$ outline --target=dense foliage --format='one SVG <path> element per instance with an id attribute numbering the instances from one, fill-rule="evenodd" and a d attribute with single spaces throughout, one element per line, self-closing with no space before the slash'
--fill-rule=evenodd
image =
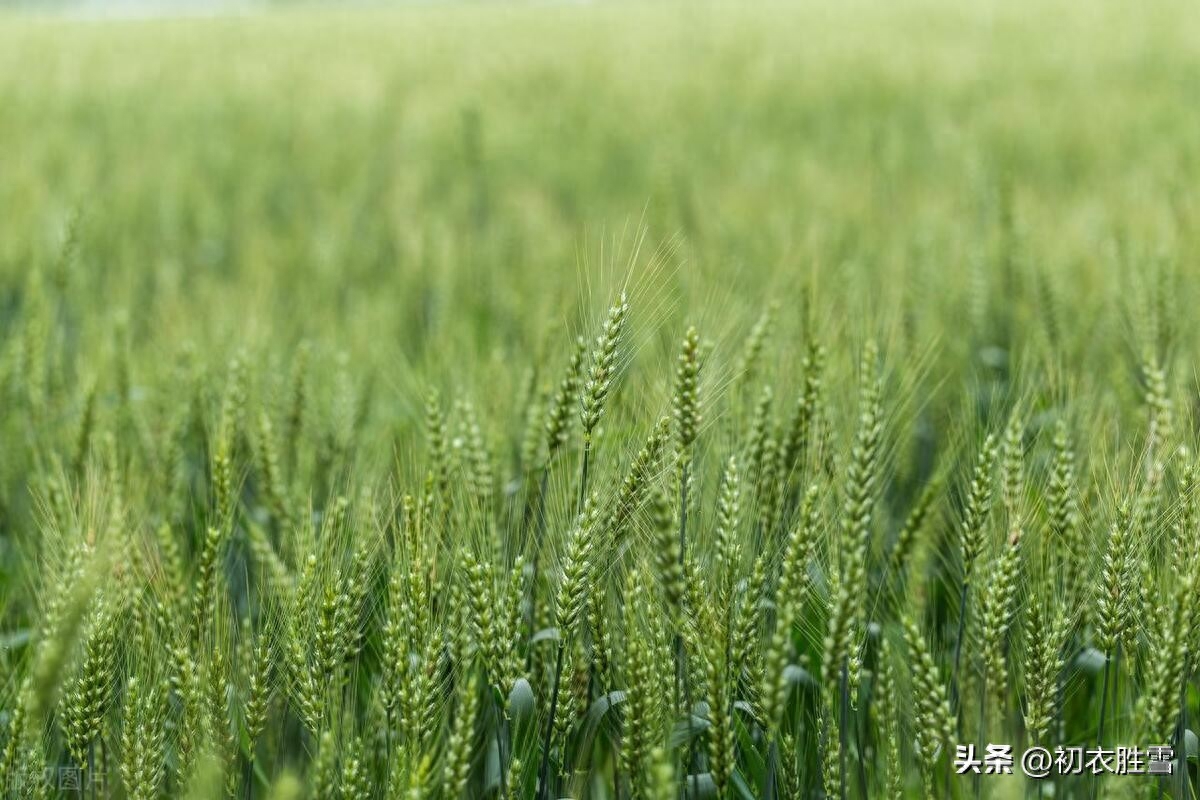
<path id="1" fill-rule="evenodd" d="M 350 12 L 288 11 L 207 19 L 97 21 L 0 17 L 0 784 L 6 796 L 420 798 L 1194 797 L 1200 687 L 1200 533 L 1196 364 L 1200 17 L 1181 4 L 960 6 L 907 2 L 886 7 L 450 6 Z M 1170 745 L 1172 776 L 1022 776 L 1022 750 Z M 955 775 L 956 746 L 1013 745 L 1015 775 Z"/>

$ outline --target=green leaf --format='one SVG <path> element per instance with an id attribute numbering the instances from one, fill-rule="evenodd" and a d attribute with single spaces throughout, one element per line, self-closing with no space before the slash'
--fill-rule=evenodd
<path id="1" fill-rule="evenodd" d="M 689 774 L 687 781 L 687 787 L 684 796 L 688 798 L 695 798 L 698 800 L 710 800 L 717 797 L 717 788 L 710 772 L 695 774 Z"/>
<path id="2" fill-rule="evenodd" d="M 697 738 L 711 726 L 708 719 L 709 708 L 706 702 L 699 702 L 693 708 L 689 719 L 678 720 L 675 724 L 668 740 L 668 747 L 673 749 L 680 747 Z"/>
<path id="3" fill-rule="evenodd" d="M 1091 647 L 1086 647 L 1077 656 L 1074 663 L 1077 669 L 1090 675 L 1094 676 L 1100 674 L 1103 670 L 1106 659 L 1104 654 L 1095 648 Z"/>
<path id="4" fill-rule="evenodd" d="M 594 700 L 578 726 L 575 738 L 577 752 L 591 754 L 593 747 L 593 743 L 600 727 L 608 721 L 610 712 L 625 702 L 627 696 L 625 691 L 616 690 Z"/>
<path id="5" fill-rule="evenodd" d="M 819 685 L 808 670 L 801 666 L 796 664 L 788 664 L 783 671 L 783 676 L 787 685 L 794 688 L 815 689 L 819 688 Z"/>
<path id="6" fill-rule="evenodd" d="M 531 686 L 526 678 L 519 678 L 515 683 L 509 695 L 508 704 L 510 718 L 515 722 L 520 722 L 532 716 L 536 710 L 536 699 Z"/>
<path id="7" fill-rule="evenodd" d="M 531 645 L 547 641 L 559 641 L 560 637 L 557 627 L 548 627 L 540 630 L 533 634 L 530 640 Z"/>

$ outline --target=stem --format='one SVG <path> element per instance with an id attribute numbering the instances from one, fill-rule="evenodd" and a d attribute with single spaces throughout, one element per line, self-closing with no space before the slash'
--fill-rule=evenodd
<path id="1" fill-rule="evenodd" d="M 687 789 L 686 794 L 687 798 L 695 798 L 698 787 L 697 779 L 693 779 L 691 770 L 695 764 L 695 749 L 696 733 L 694 728 L 693 709 L 693 701 L 691 693 L 689 678 L 685 668 L 684 679 L 684 695 L 685 709 L 687 716 L 687 726 L 689 738 L 686 758 L 685 780 Z"/>
<path id="2" fill-rule="evenodd" d="M 821 735 L 820 727 L 817 723 L 817 708 L 823 701 L 818 697 L 808 697 L 801 700 L 808 707 L 802 709 L 800 719 L 802 727 L 801 733 L 807 733 L 808 721 L 812 721 L 813 734 L 804 738 L 802 757 L 804 765 L 812 763 L 820 764 L 822 756 L 821 745 L 819 739 Z M 821 780 L 818 769 L 803 769 L 802 773 L 801 782 L 802 797 L 809 797 L 814 795 L 815 791 L 814 783 Z"/>
<path id="3" fill-rule="evenodd" d="M 1097 734 L 1097 746 L 1102 747 L 1109 687 L 1111 667 L 1111 662 L 1110 651 L 1106 650 L 1105 655 L 1105 663 L 1103 675 L 1102 692 L 1102 697 Z M 1098 789 L 1099 775 L 1093 777 L 1091 796 L 1093 800 L 1098 796 Z"/>
<path id="4" fill-rule="evenodd" d="M 686 716 L 688 735 L 688 742 L 683 757 L 684 796 L 691 797 L 694 786 L 688 778 L 692 764 L 694 728 L 690 690 L 687 677 L 686 662 L 686 650 L 682 634 L 676 632 L 675 637 L 676 678 L 675 685 L 675 704 L 677 710 L 681 709 Z"/>
<path id="5" fill-rule="evenodd" d="M 956 635 L 953 665 L 950 683 L 950 701 L 951 711 L 954 715 L 956 729 L 961 737 L 961 716 L 959 712 L 959 678 L 963 641 L 968 610 L 969 590 L 969 581 L 964 578 L 960 594 L 960 612 Z M 944 777 L 944 796 L 950 797 L 951 769 L 949 764 Z"/>
<path id="6" fill-rule="evenodd" d="M 864 725 L 869 730 L 870 720 L 870 694 L 868 694 L 863 704 L 862 723 L 861 727 L 856 719 L 854 727 L 855 745 L 857 753 L 857 768 L 860 791 L 860 798 L 869 798 L 865 759 L 865 750 L 863 746 L 863 737 L 862 733 Z"/>
<path id="7" fill-rule="evenodd" d="M 549 800 L 548 774 L 550 746 L 557 706 L 561 674 L 565 649 L 565 642 L 560 638 L 558 645 L 552 690 L 550 713 L 546 725 L 543 741 L 542 757 L 539 772 L 537 796 L 539 800 Z"/>
<path id="8" fill-rule="evenodd" d="M 621 800 L 620 761 L 620 742 L 619 733 L 614 733 L 613 737 L 610 743 L 611 748 L 613 791 L 614 800 Z M 611 710 L 611 698 L 608 702 L 609 710 Z"/>
<path id="9" fill-rule="evenodd" d="M 954 653 L 953 669 L 951 677 L 950 690 L 950 698 L 951 710 L 955 714 L 956 724 L 961 729 L 958 711 L 959 691 L 959 678 L 963 641 L 968 610 L 969 588 L 969 583 L 964 580 L 960 595 L 960 614 L 957 629 Z"/>
<path id="10" fill-rule="evenodd" d="M 1065 671 L 1060 670 L 1056 677 L 1056 698 L 1055 707 L 1057 711 L 1055 723 L 1055 741 L 1060 744 L 1065 740 L 1065 716 L 1062 712 L 1066 686 L 1066 680 Z M 1055 797 L 1062 797 L 1063 783 L 1063 775 L 1058 769 L 1054 779 Z"/>
<path id="11" fill-rule="evenodd" d="M 1121 680 L 1120 663 L 1122 652 L 1122 644 L 1118 642 L 1113 661 L 1113 668 L 1114 672 L 1113 677 L 1114 684 L 1113 697 L 1113 731 L 1117 732 L 1117 724 L 1120 717 L 1120 686 Z"/>
<path id="12" fill-rule="evenodd" d="M 345 729 L 346 709 L 349 704 L 349 682 L 348 667 L 342 665 L 337 671 L 335 679 L 341 684 L 341 698 L 338 713 L 339 720 L 338 725 L 339 729 Z"/>
<path id="13" fill-rule="evenodd" d="M 846 763 L 848 744 L 848 729 L 850 710 L 848 675 L 848 662 L 844 659 L 841 667 L 840 684 L 841 722 L 839 726 L 839 788 L 841 800 L 846 800 Z"/>
<path id="14" fill-rule="evenodd" d="M 581 473 L 578 506 L 578 512 L 582 512 L 587 498 L 587 487 L 589 475 L 589 470 L 591 446 L 590 437 L 585 437 L 584 444 L 581 468 Z"/>
<path id="15" fill-rule="evenodd" d="M 1186 798 L 1190 796 L 1190 777 L 1188 771 L 1188 766 L 1186 748 L 1186 733 L 1188 721 L 1187 692 L 1191 669 L 1190 664 L 1190 659 L 1185 659 L 1185 665 L 1180 693 L 1180 708 L 1179 719 L 1175 739 L 1175 745 L 1177 752 L 1177 764 L 1180 798 Z"/>
<path id="16" fill-rule="evenodd" d="M 546 523 L 545 500 L 547 489 L 549 469 L 550 465 L 548 461 L 542 470 L 538 485 L 537 506 L 537 524 L 536 535 L 532 544 L 533 555 L 531 563 L 531 577 L 529 589 L 529 599 L 527 611 L 527 628 L 531 640 L 537 622 L 536 609 L 538 590 L 539 564 L 541 551 L 540 546 Z M 532 672 L 533 648 L 530 643 L 527 647 L 526 662 L 526 672 Z"/>
<path id="17" fill-rule="evenodd" d="M 695 787 L 689 778 L 694 755 L 694 736 L 690 692 L 687 688 L 686 654 L 682 635 L 676 634 L 676 652 L 678 679 L 684 687 L 686 719 L 689 737 L 684 759 L 685 796 L 689 798 L 693 797 Z M 687 520 L 688 498 L 689 464 L 687 458 L 680 461 L 679 562 L 680 566 L 686 568 Z"/>
<path id="18" fill-rule="evenodd" d="M 393 711 L 385 707 L 385 765 L 390 774 L 392 766 L 392 731 L 394 724 Z"/>
<path id="19" fill-rule="evenodd" d="M 981 681 L 979 707 L 979 742 L 983 743 L 988 741 L 987 736 L 987 698 L 988 684 L 986 670 Z M 982 789 L 981 774 L 977 772 L 974 776 L 974 792 L 976 800 L 982 796 Z"/>
<path id="20" fill-rule="evenodd" d="M 686 563 L 688 492 L 689 475 L 690 471 L 688 461 L 684 459 L 681 463 L 680 472 L 680 505 L 679 518 L 680 522 L 679 541 L 679 559 L 681 566 Z"/>
<path id="21" fill-rule="evenodd" d="M 778 747 L 774 736 L 772 736 L 769 743 L 768 752 L 768 768 L 764 783 L 764 800 L 774 800 L 776 791 L 776 776 L 778 753 Z"/>
<path id="22" fill-rule="evenodd" d="M 614 791 L 614 796 L 616 800 L 620 800 L 620 775 L 618 733 L 614 725 L 614 731 L 610 739 L 610 746 L 612 761 L 612 775 Z M 599 690 L 604 693 L 605 705 L 605 710 L 601 717 L 602 719 L 606 718 L 611 711 L 612 707 L 611 691 L 605 691 L 606 687 L 601 683 Z"/>
<path id="23" fill-rule="evenodd" d="M 499 700 L 494 698 L 494 708 L 496 716 L 496 730 L 495 734 L 499 765 L 499 798 L 507 798 L 507 758 L 505 745 L 507 721 Z"/>
<path id="24" fill-rule="evenodd" d="M 99 757 L 99 765 L 97 773 L 92 777 L 92 792 L 94 797 L 97 791 L 97 782 L 107 776 L 108 772 L 108 755 L 103 736 L 102 734 L 97 741 L 97 746 Z M 107 795 L 107 788 L 105 792 Z"/>

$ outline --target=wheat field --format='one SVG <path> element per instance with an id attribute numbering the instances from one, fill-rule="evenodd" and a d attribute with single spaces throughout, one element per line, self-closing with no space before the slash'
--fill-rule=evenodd
<path id="1" fill-rule="evenodd" d="M 1197 795 L 1200 703 L 1200 311 L 1200 16 L 1186 3 L 821 3 L 552 3 L 257 7 L 206 16 L 100 18 L 34 9 L 0 12 L 0 790 L 4 797 L 634 800 L 838 798 L 1192 798 Z"/>

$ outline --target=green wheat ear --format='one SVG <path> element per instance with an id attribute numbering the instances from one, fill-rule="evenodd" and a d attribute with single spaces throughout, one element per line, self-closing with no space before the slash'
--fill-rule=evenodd
<path id="1" fill-rule="evenodd" d="M 809 563 L 817 542 L 820 522 L 819 489 L 814 484 L 806 491 L 797 525 L 790 537 L 784 554 L 776 597 L 776 629 L 768 645 L 765 656 L 767 680 L 763 690 L 763 717 L 768 727 L 768 737 L 772 738 L 780 732 L 783 713 L 790 689 L 786 671 L 794 650 L 793 637 L 804 618 L 804 609 L 810 589 Z"/>
<path id="2" fill-rule="evenodd" d="M 1180 698 L 1181 687 L 1186 686 L 1184 679 L 1185 669 L 1189 661 L 1190 629 L 1195 617 L 1197 605 L 1195 586 L 1189 576 L 1180 581 L 1171 593 L 1159 605 L 1150 631 L 1151 650 L 1155 655 L 1144 691 L 1139 698 L 1137 710 L 1137 724 L 1143 741 L 1176 742 L 1181 703 Z"/>
<path id="3" fill-rule="evenodd" d="M 131 800 L 153 800 L 159 796 L 166 772 L 166 721 L 168 705 L 164 687 L 154 682 L 143 683 L 132 677 L 126 685 L 122 731 L 122 757 L 120 767 L 122 781 Z"/>
<path id="4" fill-rule="evenodd" d="M 576 337 L 568 366 L 550 403 L 544 425 L 546 439 L 547 463 L 551 462 L 557 453 L 568 441 L 573 407 L 578 401 L 583 372 L 583 367 L 587 349 L 586 341 L 581 337 Z"/>
<path id="5" fill-rule="evenodd" d="M 656 570 L 672 625 L 677 627 L 682 625 L 685 599 L 687 592 L 684 564 L 676 534 L 676 521 L 669 500 L 663 491 L 657 490 L 651 500 L 651 548 Z"/>
<path id="6" fill-rule="evenodd" d="M 1004 707 L 1009 679 L 1006 643 L 1016 612 L 1016 604 L 1021 565 L 1020 559 L 1022 531 L 1015 527 L 1010 533 L 1005 546 L 996 561 L 984 593 L 981 609 L 984 674 L 987 686 L 997 699 L 1000 707 Z"/>
<path id="7" fill-rule="evenodd" d="M 462 796 L 467 787 L 470 773 L 474 726 L 478 706 L 479 690 L 476 671 L 472 669 L 468 675 L 460 675 L 462 689 L 459 695 L 450 738 L 447 744 L 447 755 L 443 772 L 443 785 L 449 788 L 452 796 L 457 797 Z"/>
<path id="8" fill-rule="evenodd" d="M 656 628 L 653 619 L 646 619 L 642 614 L 643 605 L 626 601 L 624 625 L 624 662 L 623 666 L 626 700 L 621 746 L 621 759 L 629 780 L 633 797 L 650 797 L 652 792 L 654 766 L 659 758 L 655 750 L 660 746 L 660 737 L 665 711 L 662 676 L 658 671 L 665 642 L 661 631 Z M 629 571 L 625 584 L 625 597 L 645 597 L 651 585 L 645 566 L 639 564 Z"/>
<path id="9" fill-rule="evenodd" d="M 703 658 L 705 695 L 708 702 L 708 728 L 705 738 L 709 769 L 719 797 L 727 792 L 732 780 L 735 758 L 735 724 L 733 714 L 733 682 L 735 666 L 732 662 L 727 615 L 715 613 L 706 615 L 703 632 L 694 638 Z M 707 610 L 707 605 L 696 601 L 696 605 L 703 611 Z"/>
<path id="10" fill-rule="evenodd" d="M 254 643 L 245 678 L 246 694 L 244 709 L 244 720 L 249 762 L 256 762 L 256 746 L 265 728 L 268 714 L 273 695 L 272 677 L 275 668 L 271 643 L 265 634 L 260 633 Z"/>
<path id="11" fill-rule="evenodd" d="M 91 767 L 92 749 L 103 732 L 104 720 L 113 701 L 115 691 L 117 646 L 113 612 L 105 598 L 99 595 L 94 610 L 90 613 L 82 649 L 82 656 L 74 676 L 64 687 L 62 706 L 62 723 L 69 753 L 77 765 Z"/>
<path id="12" fill-rule="evenodd" d="M 697 435 L 698 427 L 702 419 L 699 404 L 698 384 L 700 368 L 699 353 L 700 344 L 698 333 L 694 327 L 689 327 L 684 337 L 676 369 L 675 386 L 672 399 L 673 413 L 676 430 L 677 454 L 681 462 L 688 455 Z"/>
<path id="13" fill-rule="evenodd" d="M 338 777 L 337 763 L 338 747 L 332 731 L 325 731 L 319 735 L 316 756 L 312 764 L 309 780 L 315 797 L 336 797 Z"/>
<path id="14" fill-rule="evenodd" d="M 817 723 L 821 731 L 821 781 L 826 797 L 842 797 L 844 789 L 842 773 L 841 744 L 841 736 L 838 723 L 828 698 Z"/>
<path id="15" fill-rule="evenodd" d="M 1043 743 L 1058 713 L 1058 682 L 1066 664 L 1066 643 L 1073 625 L 1064 608 L 1059 606 L 1052 612 L 1048 610 L 1050 604 L 1032 596 L 1028 603 L 1024 672 L 1025 696 L 1024 720 L 1032 741 Z"/>
<path id="16" fill-rule="evenodd" d="M 649 435 L 644 445 L 635 456 L 621 485 L 616 500 L 612 504 L 605 527 L 612 546 L 621 550 L 625 545 L 628 533 L 637 512 L 651 493 L 651 485 L 657 473 L 669 436 L 670 418 L 664 416 L 659 419 Z"/>
<path id="17" fill-rule="evenodd" d="M 741 564 L 741 550 L 739 536 L 740 510 L 740 478 L 736 456 L 731 455 L 725 465 L 716 510 L 714 567 L 717 575 L 718 595 L 721 602 L 727 603 L 732 601 L 733 592 Z"/>
<path id="18" fill-rule="evenodd" d="M 770 334 L 774 320 L 775 309 L 770 305 L 759 318 L 751 329 L 743 346 L 743 350 L 735 372 L 739 388 L 750 384 L 756 376 L 766 341 Z"/>
<path id="19" fill-rule="evenodd" d="M 644 795 L 647 800 L 671 800 L 677 796 L 678 792 L 675 767 L 664 748 L 658 747 L 650 752 L 648 760 L 650 767 L 649 785 Z"/>
<path id="20" fill-rule="evenodd" d="M 895 658 L 889 639 L 883 638 L 878 658 L 878 683 L 876 688 L 879 699 L 879 716 L 883 739 L 882 744 L 885 766 L 883 781 L 887 797 L 898 798 L 903 796 L 905 773 L 902 759 L 900 726 L 902 717 L 900 699 L 897 693 L 894 662 Z"/>
<path id="21" fill-rule="evenodd" d="M 941 479 L 934 478 L 927 484 L 906 518 L 893 544 L 890 559 L 890 571 L 895 582 L 900 585 L 905 579 L 914 549 L 935 505 L 943 490 Z"/>
<path id="22" fill-rule="evenodd" d="M 917 624 L 910 616 L 902 620 L 904 637 L 912 672 L 916 754 L 928 782 L 936 770 L 939 759 L 954 745 L 956 736 L 955 725 L 946 688 L 926 641 Z"/>
<path id="23" fill-rule="evenodd" d="M 997 454 L 995 438 L 990 434 L 985 440 L 979 452 L 968 490 L 965 512 L 961 527 L 960 542 L 964 583 L 969 584 L 974 576 L 975 566 L 983 548 L 986 522 L 991 511 L 993 478 L 992 474 Z"/>
<path id="24" fill-rule="evenodd" d="M 596 550 L 598 544 L 599 500 L 594 494 L 588 501 L 568 539 L 564 556 L 556 606 L 556 625 L 563 640 L 569 639 L 574 633 L 583 615 L 585 599 L 594 578 Z"/>
<path id="25" fill-rule="evenodd" d="M 495 480 L 491 454 L 484 439 L 479 417 L 473 404 L 467 400 L 461 400 L 455 405 L 462 423 L 462 437 L 464 441 L 466 473 L 474 508 L 486 518 L 490 515 L 491 511 Z"/>
<path id="26" fill-rule="evenodd" d="M 22 749 L 24 745 L 29 712 L 29 705 L 32 692 L 31 679 L 26 676 L 16 695 L 9 715 L 4 749 L 0 751 L 0 788 L 8 789 L 18 778 L 18 767 Z"/>
<path id="27" fill-rule="evenodd" d="M 292 505 L 287 496 L 288 492 L 285 486 L 273 425 L 267 411 L 262 411 L 258 417 L 257 439 L 258 473 L 261 479 L 265 496 L 272 512 L 284 527 L 291 524 Z"/>
<path id="28" fill-rule="evenodd" d="M 816 429 L 820 422 L 820 406 L 822 401 L 826 351 L 816 340 L 810 340 L 802 365 L 804 373 L 804 382 L 788 426 L 781 456 L 781 465 L 786 475 L 800 477 L 815 442 Z"/>
<path id="29" fill-rule="evenodd" d="M 597 338 L 593 347 L 586 381 L 584 385 L 581 403 L 581 420 L 585 444 L 591 441 L 595 430 L 602 418 L 615 375 L 617 351 L 630 307 L 623 292 L 619 301 L 610 308 L 601 333 Z"/>
<path id="30" fill-rule="evenodd" d="M 312 352 L 311 344 L 303 341 L 296 351 L 291 373 L 283 423 L 284 438 L 289 468 L 294 468 L 309 413 L 309 368 Z"/>
<path id="31" fill-rule="evenodd" d="M 347 748 L 342 757 L 342 770 L 340 782 L 340 797 L 344 800 L 369 800 L 373 795 L 372 782 L 369 775 L 362 740 L 356 738 Z"/>
<path id="32" fill-rule="evenodd" d="M 847 672 L 846 678 L 853 680 L 852 658 L 853 637 L 864 630 L 863 620 L 867 582 L 867 567 L 874 509 L 879 480 L 878 472 L 882 438 L 881 381 L 877 374 L 878 351 L 870 342 L 864 349 L 862 360 L 858 426 L 847 471 L 836 551 L 836 591 L 833 596 L 822 661 L 822 679 L 831 690 L 842 679 L 840 673 Z"/>
<path id="33" fill-rule="evenodd" d="M 1092 604 L 1093 624 L 1097 632 L 1097 644 L 1103 652 L 1110 653 L 1125 638 L 1134 622 L 1135 612 L 1129 590 L 1135 557 L 1130 515 L 1127 507 L 1123 506 L 1118 513 L 1118 519 L 1111 526 L 1101 568 L 1101 580 L 1095 591 L 1095 597 Z"/>
<path id="34" fill-rule="evenodd" d="M 425 432 L 427 437 L 429 458 L 431 463 L 438 497 L 444 511 L 444 515 L 448 515 L 451 502 L 451 460 L 448 427 L 440 395 L 436 390 L 431 389 L 426 396 L 425 407 Z"/>
<path id="35" fill-rule="evenodd" d="M 1010 524 L 1020 523 L 1024 509 L 1025 466 L 1024 445 L 1025 423 L 1019 412 L 1014 409 L 1004 433 L 1002 448 L 1002 500 L 1010 520 Z"/>

